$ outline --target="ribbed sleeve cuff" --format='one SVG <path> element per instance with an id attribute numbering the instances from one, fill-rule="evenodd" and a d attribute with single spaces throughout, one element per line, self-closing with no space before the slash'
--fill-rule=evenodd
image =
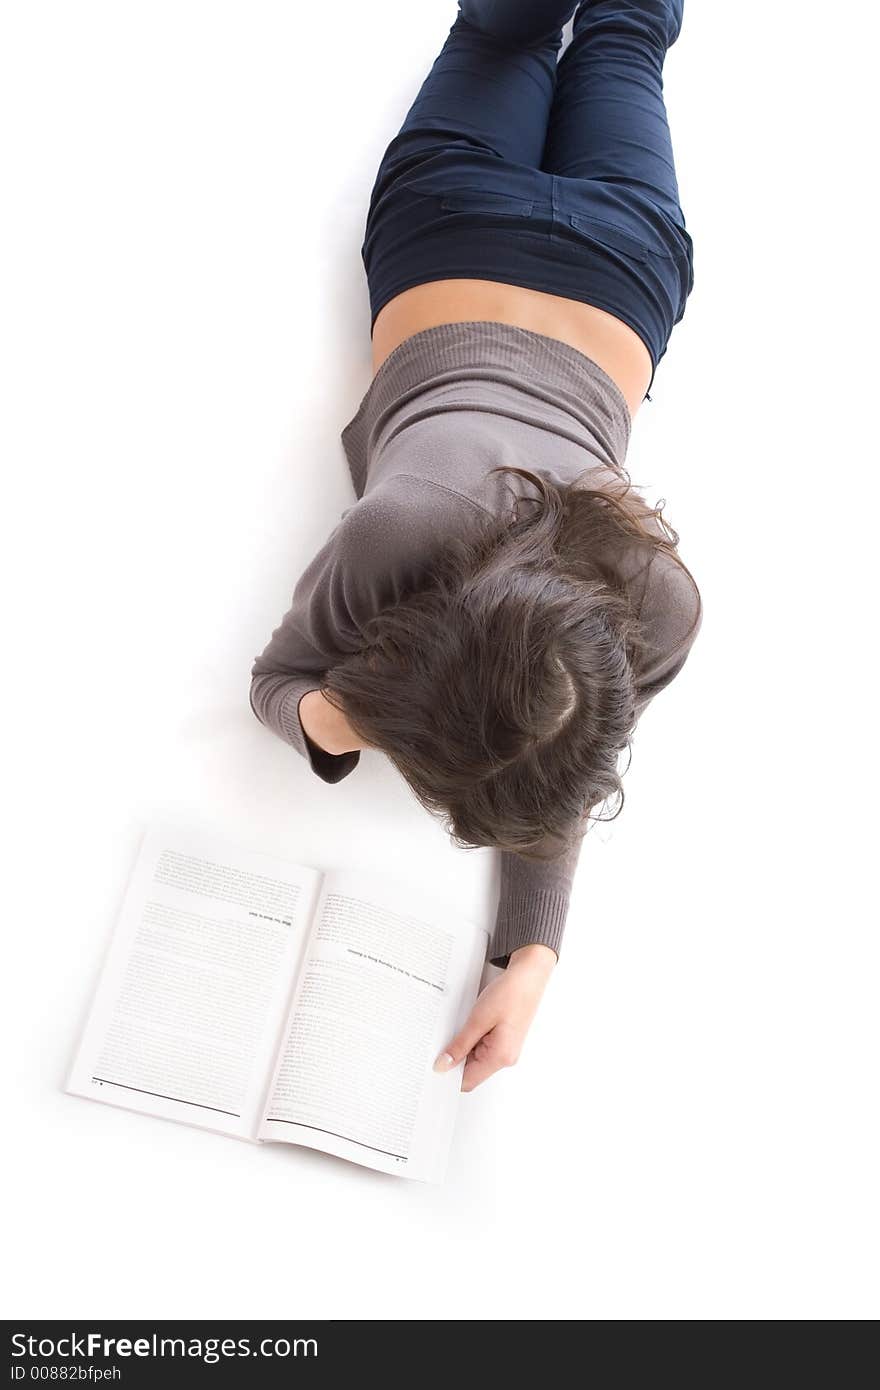
<path id="1" fill-rule="evenodd" d="M 334 756 L 318 747 L 304 731 L 298 713 L 299 701 L 311 690 L 320 689 L 320 681 L 313 676 L 289 678 L 281 674 L 273 673 L 253 676 L 250 691 L 250 705 L 257 718 L 308 761 L 313 772 L 326 783 L 337 783 L 354 770 L 360 759 L 359 750 Z"/>
<path id="2" fill-rule="evenodd" d="M 489 951 L 489 963 L 504 968 L 509 962 L 510 953 L 521 947 L 532 944 L 542 944 L 552 948 L 559 956 L 569 905 L 569 894 L 548 889 L 508 894 L 500 903 L 494 932 Z"/>

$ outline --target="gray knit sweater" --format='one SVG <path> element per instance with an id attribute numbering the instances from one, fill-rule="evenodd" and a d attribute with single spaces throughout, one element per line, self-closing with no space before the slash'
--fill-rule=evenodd
<path id="1" fill-rule="evenodd" d="M 620 477 L 630 436 L 631 418 L 621 390 L 591 359 L 556 339 L 495 321 L 468 321 L 428 328 L 409 337 L 386 358 L 341 437 L 357 497 L 298 580 L 289 609 L 252 668 L 251 706 L 259 719 L 307 759 L 313 771 L 326 782 L 337 782 L 355 770 L 361 753 L 329 755 L 305 736 L 297 711 L 302 696 L 318 688 L 333 665 L 363 645 L 361 633 L 368 619 L 405 595 L 449 535 L 461 534 L 471 518 L 510 509 L 512 492 L 534 496 L 534 486 L 512 474 L 489 474 L 489 469 L 505 463 L 543 473 L 559 483 L 580 477 L 593 487 Z M 637 674 L 638 712 L 680 671 L 700 626 L 703 612 L 689 578 L 669 557 L 658 553 L 648 566 L 637 547 L 613 557 L 616 570 L 635 596 L 652 656 Z M 578 833 L 563 856 L 551 862 L 531 862 L 512 852 L 502 851 L 500 896 L 489 959 L 505 966 L 511 951 L 530 943 L 545 943 L 559 953 L 582 836 Z"/>

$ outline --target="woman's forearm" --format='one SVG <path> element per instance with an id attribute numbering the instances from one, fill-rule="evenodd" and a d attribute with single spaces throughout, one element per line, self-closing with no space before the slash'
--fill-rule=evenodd
<path id="1" fill-rule="evenodd" d="M 309 739 L 325 752 L 336 755 L 357 751 L 368 746 L 352 730 L 343 713 L 329 703 L 319 688 L 306 693 L 300 700 L 298 709 L 300 722 Z"/>
<path id="2" fill-rule="evenodd" d="M 549 977 L 558 960 L 556 952 L 550 947 L 543 944 L 535 943 L 523 946 L 511 952 L 507 969 L 513 968 L 517 970 L 526 971 L 535 976 L 544 978 Z"/>

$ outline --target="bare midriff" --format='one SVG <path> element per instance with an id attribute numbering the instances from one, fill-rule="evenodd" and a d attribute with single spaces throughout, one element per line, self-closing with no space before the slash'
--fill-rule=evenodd
<path id="1" fill-rule="evenodd" d="M 563 341 L 593 360 L 619 387 L 634 418 L 651 380 L 652 365 L 649 350 L 631 327 L 603 309 L 564 297 L 504 283 L 475 279 L 449 279 L 427 282 L 401 292 L 384 305 L 375 321 L 372 337 L 374 375 L 390 352 L 414 333 L 446 323 L 477 320 L 502 322 Z"/>

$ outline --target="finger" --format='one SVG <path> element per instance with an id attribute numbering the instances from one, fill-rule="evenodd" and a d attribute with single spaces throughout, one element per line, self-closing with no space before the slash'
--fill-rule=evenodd
<path id="1" fill-rule="evenodd" d="M 514 1065 L 517 1060 L 519 1051 L 516 1037 L 512 1029 L 502 1024 L 493 1029 L 477 1046 L 468 1058 L 463 1075 L 461 1088 L 463 1092 L 472 1090 L 503 1068 Z"/>
<path id="2" fill-rule="evenodd" d="M 491 1051 L 484 1056 L 478 1056 L 472 1053 L 468 1058 L 463 1073 L 461 1088 L 462 1092 L 470 1092 L 487 1080 L 501 1068 L 501 1063 L 492 1057 Z"/>
<path id="3" fill-rule="evenodd" d="M 478 1001 L 461 1031 L 454 1037 L 437 1059 L 433 1069 L 438 1072 L 447 1072 L 460 1063 L 481 1040 L 491 1027 L 491 1021 Z"/>

